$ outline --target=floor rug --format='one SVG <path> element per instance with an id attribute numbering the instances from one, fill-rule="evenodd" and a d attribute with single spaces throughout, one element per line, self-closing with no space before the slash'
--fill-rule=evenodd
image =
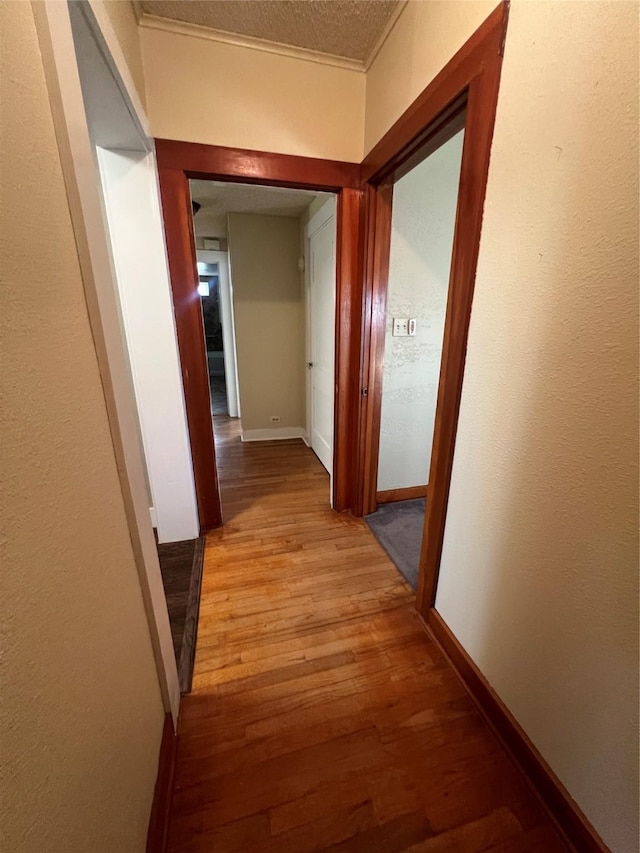
<path id="1" fill-rule="evenodd" d="M 419 562 L 426 505 L 426 498 L 381 504 L 375 513 L 366 516 L 365 520 L 376 538 L 412 587 L 416 589 L 417 585 Z"/>

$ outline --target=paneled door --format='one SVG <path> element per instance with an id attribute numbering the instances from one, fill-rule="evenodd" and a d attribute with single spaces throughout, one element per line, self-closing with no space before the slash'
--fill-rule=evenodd
<path id="1" fill-rule="evenodd" d="M 308 261 L 307 326 L 308 334 L 307 347 L 308 359 L 307 363 L 308 415 L 309 420 L 308 427 L 309 440 L 312 448 L 329 474 L 333 473 L 334 397 L 335 385 L 335 299 L 336 277 L 335 238 L 336 233 L 335 202 L 333 197 L 312 217 L 306 229 L 308 241 Z"/>

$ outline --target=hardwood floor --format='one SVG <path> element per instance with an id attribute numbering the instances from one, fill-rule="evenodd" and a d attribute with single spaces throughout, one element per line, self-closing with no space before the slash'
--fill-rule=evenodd
<path id="1" fill-rule="evenodd" d="M 169 840 L 170 852 L 203 851 L 218 853 L 307 853 L 324 850 L 375 853 L 402 851 L 440 853 L 552 853 L 565 849 L 532 795 L 478 715 L 450 667 L 422 629 L 413 610 L 414 595 L 362 520 L 333 513 L 328 507 L 328 476 L 312 452 L 301 441 L 241 444 L 234 420 L 216 418 L 217 446 L 225 526 L 207 537 L 193 693 L 183 698 Z"/>

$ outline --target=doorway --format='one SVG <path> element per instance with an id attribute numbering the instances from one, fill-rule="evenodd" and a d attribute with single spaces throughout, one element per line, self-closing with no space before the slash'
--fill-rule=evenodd
<path id="1" fill-rule="evenodd" d="M 334 375 L 336 280 L 335 196 L 321 192 L 197 179 L 189 181 L 199 298 L 202 310 L 201 332 L 206 352 L 206 368 L 223 522 L 233 517 L 233 497 L 227 486 L 252 459 L 250 444 L 273 443 L 270 461 L 277 466 L 278 453 L 286 466 L 288 442 L 306 443 L 328 474 L 326 494 L 330 504 L 334 449 Z"/>
<path id="2" fill-rule="evenodd" d="M 382 382 L 376 494 L 377 509 L 365 519 L 374 534 L 413 589 L 417 588 L 432 449 L 458 195 L 464 131 L 460 130 L 394 183 L 382 364 Z"/>
<path id="3" fill-rule="evenodd" d="M 202 307 L 212 414 L 239 417 L 239 398 L 236 359 L 236 350 L 232 295 L 228 266 L 227 251 L 218 249 L 214 250 L 198 248 L 196 252 L 199 281 L 198 290 Z M 220 241 L 205 238 L 202 242 L 206 245 L 220 245 Z"/>
<path id="4" fill-rule="evenodd" d="M 156 149 L 176 326 L 180 353 L 187 417 L 201 531 L 211 530 L 223 523 L 210 406 L 209 382 L 200 303 L 194 299 L 198 283 L 194 226 L 189 183 L 191 179 L 329 193 L 336 197 L 336 277 L 333 475 L 333 509 L 340 511 L 352 509 L 356 497 L 354 457 L 361 395 L 360 363 L 362 283 L 363 193 L 358 164 L 158 139 Z M 235 274 L 232 263 L 230 271 L 232 282 Z"/>

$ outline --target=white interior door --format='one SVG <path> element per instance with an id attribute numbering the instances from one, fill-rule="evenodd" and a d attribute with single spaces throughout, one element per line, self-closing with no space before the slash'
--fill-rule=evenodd
<path id="1" fill-rule="evenodd" d="M 330 199 L 312 218 L 307 226 L 309 270 L 308 283 L 308 375 L 310 406 L 309 436 L 312 448 L 328 472 L 332 475 L 333 459 L 334 409 L 335 313 L 335 199 Z"/>

